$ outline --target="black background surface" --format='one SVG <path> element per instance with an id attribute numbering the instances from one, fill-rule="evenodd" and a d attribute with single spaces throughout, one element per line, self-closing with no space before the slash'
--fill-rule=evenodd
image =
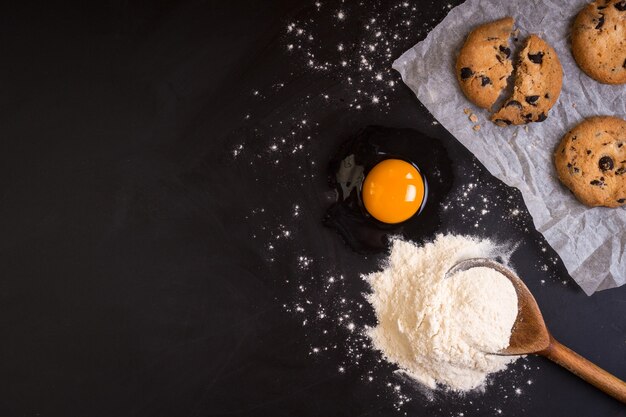
<path id="1" fill-rule="evenodd" d="M 314 9 L 312 2 L 272 1 L 257 2 L 109 2 L 61 6 L 2 3 L 0 10 L 0 317 L 0 416 L 178 416 L 459 415 L 558 416 L 625 416 L 624 407 L 544 359 L 532 357 L 515 365 L 512 372 L 497 376 L 488 392 L 461 397 L 438 392 L 430 402 L 420 389 L 392 375 L 393 367 L 378 362 L 377 354 L 366 349 L 359 365 L 351 364 L 344 329 L 331 330 L 324 341 L 339 347 L 315 356 L 310 347 L 320 342 L 322 325 L 302 326 L 302 320 L 281 306 L 300 296 L 288 279 L 298 280 L 297 254 L 309 253 L 315 263 L 306 273 L 315 279 L 330 270 L 347 274 L 344 295 L 358 300 L 366 289 L 357 275 L 375 270 L 379 257 L 366 258 L 349 251 L 334 232 L 320 225 L 329 201 L 325 165 L 340 142 L 366 124 L 417 128 L 443 140 L 457 166 L 458 188 L 470 177 L 483 182 L 492 193 L 520 201 L 518 193 L 491 179 L 420 105 L 403 85 L 390 96 L 390 112 L 371 107 L 359 112 L 348 112 L 338 104 L 309 111 L 307 117 L 316 121 L 316 140 L 307 144 L 307 156 L 284 161 L 277 167 L 255 155 L 270 142 L 262 136 L 291 114 L 303 96 L 329 90 L 336 97 L 349 97 L 352 89 L 341 78 L 297 71 L 285 56 L 284 32 L 290 19 L 306 19 Z M 536 296 L 551 330 L 559 340 L 621 377 L 626 377 L 626 287 L 585 297 L 558 262 L 545 272 L 540 266 L 555 256 L 535 232 L 523 230 L 531 224 L 524 213 L 514 228 L 495 213 L 477 233 L 520 243 L 512 262 Z M 289 216 L 297 199 L 304 215 L 292 227 L 296 236 L 269 261 L 262 239 L 276 223 L 270 219 Z M 423 2 L 416 26 L 433 26 L 445 16 L 445 6 Z M 249 92 L 288 79 L 280 92 L 255 102 Z M 476 232 L 453 215 L 442 226 L 442 231 Z M 403 393 L 413 399 L 396 410 L 398 400 L 386 383 L 401 384 Z M 392 47 L 395 57 L 423 37 L 417 35 Z M 328 296 L 312 280 L 308 287 L 318 301 Z M 353 9 L 375 7 L 384 14 L 387 3 L 354 4 Z M 233 146 L 246 141 L 243 158 L 232 158 Z M 345 31 L 358 37 L 361 26 L 356 18 Z M 261 207 L 269 214 L 257 219 L 250 212 Z M 371 312 L 363 312 L 362 323 L 373 324 Z M 255 115 L 246 127 L 243 122 L 246 112 Z M 515 385 L 523 387 L 523 395 L 515 396 Z M 266 127 L 255 137 L 253 126 Z"/>

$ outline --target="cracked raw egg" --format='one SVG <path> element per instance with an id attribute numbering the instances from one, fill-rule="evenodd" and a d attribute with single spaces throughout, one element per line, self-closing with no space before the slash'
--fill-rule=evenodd
<path id="1" fill-rule="evenodd" d="M 378 126 L 370 126 L 360 131 L 340 145 L 329 165 L 329 183 L 335 192 L 327 194 L 332 201 L 324 217 L 324 224 L 336 230 L 350 247 L 359 253 L 373 253 L 387 250 L 390 236 L 402 236 L 415 240 L 432 235 L 441 225 L 441 204 L 452 185 L 453 175 L 451 161 L 441 140 L 435 139 L 413 129 L 397 129 Z"/>

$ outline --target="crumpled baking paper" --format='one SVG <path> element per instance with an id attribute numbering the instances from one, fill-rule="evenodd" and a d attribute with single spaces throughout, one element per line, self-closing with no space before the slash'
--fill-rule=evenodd
<path id="1" fill-rule="evenodd" d="M 626 85 L 611 86 L 598 83 L 584 74 L 577 66 L 572 56 L 568 39 L 572 22 L 587 0 L 559 1 L 499 1 L 469 0 L 463 4 L 452 9 L 444 20 L 422 41 L 406 52 L 393 63 L 393 68 L 399 71 L 404 81 L 439 122 L 476 156 L 491 173 L 509 185 L 519 189 L 532 216 L 536 227 L 560 256 L 572 277 L 589 296 L 596 291 L 626 284 L 626 208 L 589 208 L 579 203 L 558 180 L 552 159 L 555 147 L 566 132 L 587 117 L 595 115 L 611 115 L 626 118 Z M 454 71 L 456 56 L 470 30 L 478 25 L 510 15 L 515 19 L 515 27 L 520 30 L 516 47 L 520 46 L 527 35 L 534 32 L 554 47 L 561 61 L 564 73 L 562 90 L 559 100 L 550 111 L 548 119 L 542 123 L 530 123 L 527 130 L 522 126 L 498 127 L 488 120 L 489 113 L 473 105 L 465 98 L 458 85 Z M 481 131 L 475 132 L 462 110 L 469 107 L 480 119 Z"/>

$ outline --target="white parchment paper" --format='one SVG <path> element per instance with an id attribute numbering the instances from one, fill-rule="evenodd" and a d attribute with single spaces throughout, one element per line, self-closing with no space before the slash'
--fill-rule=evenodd
<path id="1" fill-rule="evenodd" d="M 586 76 L 577 66 L 571 54 L 568 39 L 571 22 L 588 0 L 555 1 L 545 0 L 507 1 L 470 0 L 451 10 L 445 19 L 422 41 L 406 52 L 394 62 L 393 67 L 437 120 L 475 155 L 491 173 L 509 185 L 520 189 L 537 228 L 561 257 L 570 274 L 588 295 L 598 290 L 615 287 L 626 283 L 626 209 L 589 208 L 579 203 L 567 189 L 558 181 L 552 160 L 554 149 L 564 134 L 586 117 L 600 115 L 626 116 L 626 85 L 610 86 L 601 84 Z M 529 33 L 536 33 L 555 48 L 563 66 L 564 75 L 562 92 L 558 102 L 551 110 L 545 122 L 528 124 L 528 131 L 522 126 L 499 127 L 488 121 L 489 113 L 474 106 L 466 100 L 458 85 L 454 71 L 456 56 L 470 30 L 478 25 L 507 16 L 514 16 L 516 28 L 520 29 L 518 46 Z M 462 110 L 469 107 L 480 119 L 481 131 L 475 132 Z"/>

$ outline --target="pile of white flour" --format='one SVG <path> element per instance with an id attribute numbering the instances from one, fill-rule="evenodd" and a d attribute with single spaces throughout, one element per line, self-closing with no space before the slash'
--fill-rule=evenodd
<path id="1" fill-rule="evenodd" d="M 488 374 L 501 370 L 518 357 L 493 355 L 487 352 L 496 352 L 507 347 L 518 310 L 516 293 L 512 283 L 498 272 L 487 268 L 473 268 L 444 279 L 445 273 L 460 260 L 477 257 L 493 257 L 498 249 L 491 241 L 452 235 L 438 235 L 434 242 L 419 247 L 412 243 L 400 240 L 393 241 L 391 252 L 384 270 L 365 276 L 373 292 L 367 296 L 376 313 L 378 324 L 368 332 L 374 345 L 388 361 L 397 364 L 402 372 L 431 388 L 440 384 L 456 391 L 465 391 L 483 387 Z"/>

